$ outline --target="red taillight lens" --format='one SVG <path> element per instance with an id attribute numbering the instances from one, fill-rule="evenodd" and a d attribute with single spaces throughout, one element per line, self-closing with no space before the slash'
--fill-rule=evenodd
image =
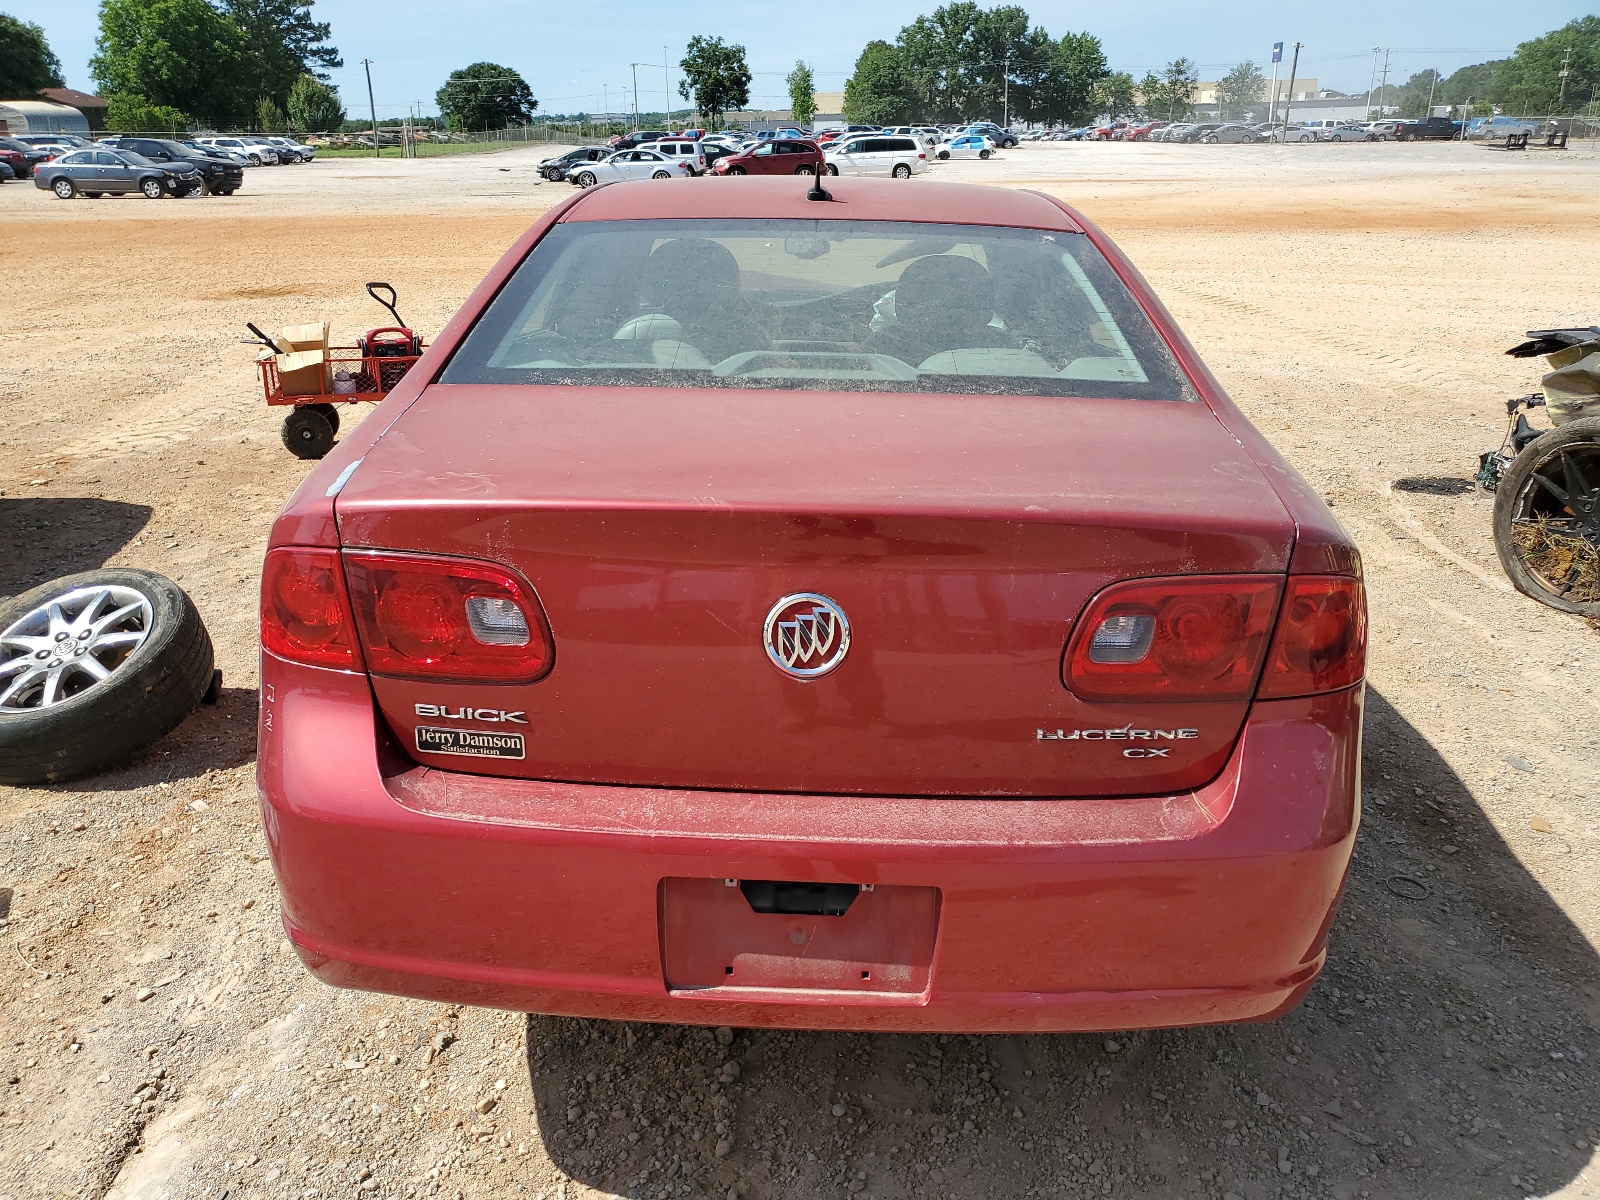
<path id="1" fill-rule="evenodd" d="M 1294 576 L 1288 580 L 1288 590 L 1259 691 L 1261 698 L 1283 698 L 1335 691 L 1358 683 L 1364 676 L 1367 630 L 1367 618 L 1364 586 L 1359 579 L 1340 576 Z"/>
<path id="2" fill-rule="evenodd" d="M 1090 602 L 1070 641 L 1063 660 L 1063 682 L 1083 699 L 1118 701 L 1167 700 L 1238 700 L 1250 697 L 1259 673 L 1283 581 L 1277 576 L 1205 576 L 1131 581 L 1106 588 Z"/>
<path id="3" fill-rule="evenodd" d="M 289 547 L 270 550 L 263 568 L 260 626 L 261 644 L 269 652 L 281 658 L 309 665 L 355 670 L 359 664 L 338 553 L 332 550 Z"/>
<path id="4" fill-rule="evenodd" d="M 532 587 L 516 573 L 500 565 L 438 556 L 346 551 L 345 565 L 363 650 L 371 673 L 408 678 L 504 683 L 532 682 L 548 672 L 553 662 L 553 647 L 544 613 Z"/>

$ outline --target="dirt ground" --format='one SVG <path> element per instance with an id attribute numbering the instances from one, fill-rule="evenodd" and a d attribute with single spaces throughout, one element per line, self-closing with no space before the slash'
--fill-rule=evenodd
<path id="1" fill-rule="evenodd" d="M 361 283 L 389 279 L 411 324 L 435 332 L 529 219 L 569 190 L 535 180 L 536 150 L 417 163 L 348 161 L 254 170 L 233 199 L 61 201 L 25 185 L 0 186 L 0 243 L 10 282 L 0 298 L 0 594 L 107 562 L 169 573 L 194 595 L 216 642 L 224 693 L 136 763 L 87 781 L 0 794 L 0 1200 L 324 1197 L 968 1197 L 1368 1198 L 1600 1197 L 1600 890 L 1600 740 L 1597 632 L 1515 595 L 1494 560 L 1489 499 L 1466 486 L 1478 453 L 1499 445 L 1505 398 L 1532 389 L 1539 367 L 1500 354 L 1528 328 L 1599 321 L 1594 152 L 1496 154 L 1475 146 L 1179 147 L 1063 144 L 939 168 L 934 177 L 1040 188 L 1066 196 L 1117 236 L 1244 408 L 1335 506 L 1366 554 L 1373 620 L 1364 825 L 1328 968 L 1303 1007 L 1274 1025 L 1103 1036 L 909 1037 L 773 1033 L 559 1021 L 328 990 L 302 971 L 281 933 L 253 787 L 256 579 L 271 515 L 308 468 L 285 452 L 258 389 L 242 327 L 326 318 L 347 335 L 381 322 Z"/>

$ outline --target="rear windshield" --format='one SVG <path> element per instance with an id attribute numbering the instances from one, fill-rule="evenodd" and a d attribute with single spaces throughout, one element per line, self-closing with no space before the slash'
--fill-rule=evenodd
<path id="1" fill-rule="evenodd" d="M 441 376 L 443 383 L 552 384 L 1004 393 L 1186 400 L 1194 396 L 1142 309 L 1085 236 L 1073 233 L 975 226 L 886 222 L 705 220 L 558 223 L 539 243 L 479 318 Z"/>

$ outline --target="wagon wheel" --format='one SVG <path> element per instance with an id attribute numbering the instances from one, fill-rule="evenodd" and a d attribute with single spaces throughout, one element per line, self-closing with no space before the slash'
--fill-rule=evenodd
<path id="1" fill-rule="evenodd" d="M 335 426 L 325 413 L 318 411 L 322 406 L 308 406 L 295 408 L 284 420 L 281 435 L 285 447 L 298 458 L 310 460 L 321 459 L 333 447 L 335 436 Z"/>
<path id="2" fill-rule="evenodd" d="M 1565 424 L 1530 443 L 1516 458 L 1495 492 L 1494 537 L 1501 564 L 1519 591 L 1555 609 L 1600 618 L 1600 418 L 1587 418 Z"/>

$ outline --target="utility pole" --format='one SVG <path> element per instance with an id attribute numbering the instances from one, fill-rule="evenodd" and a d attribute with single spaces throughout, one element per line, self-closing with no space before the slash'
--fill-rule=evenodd
<path id="1" fill-rule="evenodd" d="M 1433 69 L 1431 73 L 1429 98 L 1427 110 L 1424 116 L 1432 116 L 1433 102 L 1435 92 L 1439 76 L 1437 69 Z"/>
<path id="2" fill-rule="evenodd" d="M 1009 53 L 1004 61 L 1003 98 L 1003 115 L 1002 128 L 1009 131 L 1009 66 L 1011 59 Z"/>
<path id="3" fill-rule="evenodd" d="M 670 58 L 668 46 L 663 46 L 664 60 L 664 89 L 665 101 L 664 112 L 670 114 L 673 108 L 671 97 L 670 72 Z M 667 122 L 669 129 L 672 123 L 669 116 Z"/>
<path id="4" fill-rule="evenodd" d="M 381 157 L 378 133 L 378 126 L 375 109 L 370 71 L 372 60 L 361 60 L 366 72 L 366 79 L 369 95 L 369 107 L 371 115 L 375 157 Z"/>
<path id="5" fill-rule="evenodd" d="M 1387 77 L 1389 69 L 1391 50 L 1385 48 L 1380 88 L 1380 107 L 1387 98 Z"/>
<path id="6" fill-rule="evenodd" d="M 1269 116 L 1268 121 L 1269 127 L 1276 119 L 1276 103 L 1278 95 L 1278 75 L 1283 49 L 1283 42 L 1274 43 L 1272 55 L 1273 73 L 1269 104 Z"/>
<path id="7" fill-rule="evenodd" d="M 1372 118 L 1372 98 L 1373 88 L 1376 81 L 1378 66 L 1378 55 L 1381 49 L 1374 47 L 1373 52 L 1373 62 L 1371 72 L 1369 76 L 1369 89 L 1367 95 L 1365 120 L 1370 122 Z"/>
<path id="8" fill-rule="evenodd" d="M 1570 72 L 1570 59 L 1573 51 L 1570 46 L 1565 49 L 1559 76 L 1560 80 L 1560 94 L 1558 102 L 1558 111 L 1565 111 L 1565 94 L 1567 87 L 1567 83 Z"/>
<path id="9" fill-rule="evenodd" d="M 638 63 L 631 63 L 633 82 L 633 127 L 636 132 L 640 127 L 637 75 L 637 69 Z"/>
<path id="10" fill-rule="evenodd" d="M 1293 55 L 1287 93 L 1285 101 L 1285 110 L 1282 125 L 1282 140 L 1287 145 L 1287 133 L 1293 99 L 1293 88 L 1297 72 L 1298 56 L 1299 50 L 1304 47 L 1302 43 L 1297 42 L 1293 44 Z"/>

